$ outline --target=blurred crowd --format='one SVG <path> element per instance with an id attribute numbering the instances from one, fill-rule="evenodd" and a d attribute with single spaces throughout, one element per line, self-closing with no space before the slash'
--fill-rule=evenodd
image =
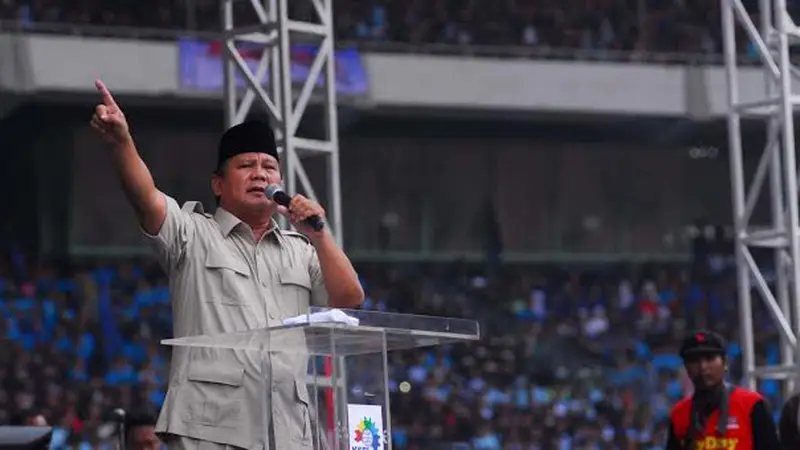
<path id="1" fill-rule="evenodd" d="M 368 296 L 364 308 L 474 318 L 481 322 L 483 339 L 477 343 L 391 354 L 391 378 L 394 444 L 399 449 L 425 449 L 433 443 L 466 443 L 479 450 L 619 448 L 632 449 L 662 448 L 665 437 L 665 426 L 670 405 L 691 391 L 675 349 L 686 329 L 704 326 L 732 337 L 729 351 L 734 382 L 739 375 L 735 286 L 728 257 L 708 249 L 702 261 L 694 265 L 617 267 L 569 270 L 539 266 L 401 265 L 375 264 L 358 266 Z M 164 398 L 169 360 L 169 349 L 157 343 L 171 334 L 169 293 L 160 269 L 147 262 L 137 260 L 33 265 L 16 252 L 0 270 L 0 336 L 5 337 L 0 354 L 0 425 L 22 414 L 38 413 L 56 427 L 56 448 L 99 449 L 110 434 L 109 416 L 115 407 L 158 410 Z M 778 362 L 777 336 L 764 310 L 754 310 L 758 353 L 768 362 Z M 778 385 L 767 381 L 758 387 L 776 409 L 781 406 Z"/>
<path id="2" fill-rule="evenodd" d="M 336 30 L 339 39 L 376 42 L 502 46 L 516 46 L 543 49 L 619 50 L 640 52 L 717 53 L 721 51 L 719 1 L 649 0 L 334 0 Z M 90 0 L 74 1 L 46 0 L 0 0 L 0 18 L 28 26 L 36 22 L 87 25 L 211 31 L 220 29 L 219 0 L 148 0 L 102 3 Z M 311 0 L 289 2 L 292 18 L 316 18 Z M 237 23 L 255 23 L 255 16 L 249 0 L 236 0 Z M 789 8 L 793 12 L 798 8 L 798 2 L 789 0 Z"/>

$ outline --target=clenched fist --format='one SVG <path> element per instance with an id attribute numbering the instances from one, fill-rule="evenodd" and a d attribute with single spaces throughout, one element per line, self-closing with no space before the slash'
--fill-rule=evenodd
<path id="1" fill-rule="evenodd" d="M 96 80 L 95 85 L 101 96 L 102 103 L 97 105 L 90 122 L 91 126 L 108 142 L 112 144 L 122 144 L 130 140 L 130 134 L 127 121 L 121 109 L 116 102 L 105 84 L 100 80 Z"/>

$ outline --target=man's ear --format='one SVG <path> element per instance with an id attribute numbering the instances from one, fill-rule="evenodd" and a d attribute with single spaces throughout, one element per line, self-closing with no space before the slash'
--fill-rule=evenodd
<path id="1" fill-rule="evenodd" d="M 212 174 L 211 185 L 212 191 L 216 197 L 221 197 L 223 177 L 215 172 L 215 173 Z"/>

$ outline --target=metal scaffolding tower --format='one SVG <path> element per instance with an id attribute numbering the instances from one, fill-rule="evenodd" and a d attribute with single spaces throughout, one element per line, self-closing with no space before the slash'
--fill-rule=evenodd
<path id="1" fill-rule="evenodd" d="M 338 126 L 334 59 L 333 0 L 294 0 L 292 6 L 309 6 L 306 11 L 319 20 L 311 21 L 295 20 L 289 16 L 289 0 L 222 0 L 222 20 L 224 75 L 225 121 L 226 129 L 245 120 L 256 102 L 267 112 L 276 128 L 276 136 L 279 142 L 285 187 L 290 194 L 298 193 L 298 187 L 308 197 L 326 205 L 328 226 L 337 240 L 342 246 L 342 222 L 338 140 Z M 310 100 L 321 83 L 323 92 L 325 135 L 321 140 L 298 136 L 298 129 L 307 111 Z M 304 168 L 302 158 L 316 155 L 326 157 L 326 165 L 328 202 L 320 201 Z M 298 80 L 299 74 L 292 74 L 292 49 L 296 43 L 313 43 L 319 46 L 306 77 Z M 248 64 L 241 47 L 249 54 L 259 55 L 258 64 Z M 258 19 L 255 23 L 235 23 L 239 19 L 247 17 Z"/>
<path id="2" fill-rule="evenodd" d="M 222 0 L 225 121 L 226 128 L 244 121 L 257 103 L 266 111 L 275 127 L 281 158 L 283 179 L 287 193 L 294 194 L 300 188 L 307 197 L 326 205 L 327 216 L 326 223 L 339 245 L 343 246 L 335 67 L 333 20 L 333 0 L 290 0 L 302 13 L 304 5 L 317 20 L 297 20 L 289 16 L 289 0 Z M 323 104 L 324 137 L 320 139 L 302 137 L 298 133 L 312 97 L 321 97 Z M 324 202 L 319 199 L 306 172 L 301 157 L 325 156 L 328 200 Z M 304 79 L 292 72 L 292 50 L 295 44 L 318 44 L 318 50 Z M 308 384 L 334 386 L 343 390 L 344 368 L 340 365 L 338 381 L 333 382 L 330 361 L 326 361 L 325 371 L 309 375 Z M 258 64 L 249 65 L 242 53 L 258 55 Z M 337 409 L 332 414 L 331 423 L 339 424 L 343 413 Z M 257 23 L 237 23 L 236 18 L 256 17 Z M 340 439 L 338 434 L 333 433 L 334 448 L 338 448 Z M 324 439 L 324 429 L 313 440 Z M 317 92 L 321 84 L 322 96 Z M 238 10 L 243 5 L 247 11 Z"/>
<path id="3" fill-rule="evenodd" d="M 760 24 L 753 23 L 741 0 L 721 0 L 725 63 L 728 83 L 729 104 L 727 117 L 736 248 L 741 339 L 746 387 L 756 388 L 758 379 L 786 380 L 786 388 L 793 389 L 800 361 L 800 349 L 795 331 L 800 329 L 800 263 L 800 222 L 798 218 L 798 189 L 793 111 L 800 98 L 792 92 L 792 78 L 798 73 L 789 60 L 790 41 L 797 37 L 797 29 L 786 10 L 786 0 L 760 0 Z M 754 347 L 753 309 L 752 300 L 753 292 L 762 298 L 780 333 L 781 341 L 781 363 L 757 368 Z M 741 102 L 738 81 L 737 54 L 742 54 L 743 47 L 737 48 L 735 36 L 737 31 L 745 34 L 757 52 L 764 69 L 764 96 L 755 101 Z M 741 128 L 741 118 L 754 115 L 766 119 L 767 138 L 760 161 L 752 180 L 747 187 L 744 173 Z M 762 188 L 768 179 L 772 223 L 767 227 L 754 228 L 750 220 Z M 757 261 L 752 252 L 754 248 L 775 250 L 772 261 Z M 764 263 L 771 263 L 774 281 L 763 275 L 768 271 Z"/>

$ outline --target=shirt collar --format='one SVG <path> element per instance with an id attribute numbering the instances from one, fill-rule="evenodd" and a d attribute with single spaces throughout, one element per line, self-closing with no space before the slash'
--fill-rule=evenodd
<path id="1" fill-rule="evenodd" d="M 233 230 L 239 225 L 244 223 L 237 217 L 220 206 L 218 207 L 215 213 L 214 217 L 217 222 L 224 237 L 228 237 Z M 274 233 L 279 241 L 282 234 L 278 223 L 273 219 L 271 219 L 271 229 L 264 235 L 267 236 Z"/>

